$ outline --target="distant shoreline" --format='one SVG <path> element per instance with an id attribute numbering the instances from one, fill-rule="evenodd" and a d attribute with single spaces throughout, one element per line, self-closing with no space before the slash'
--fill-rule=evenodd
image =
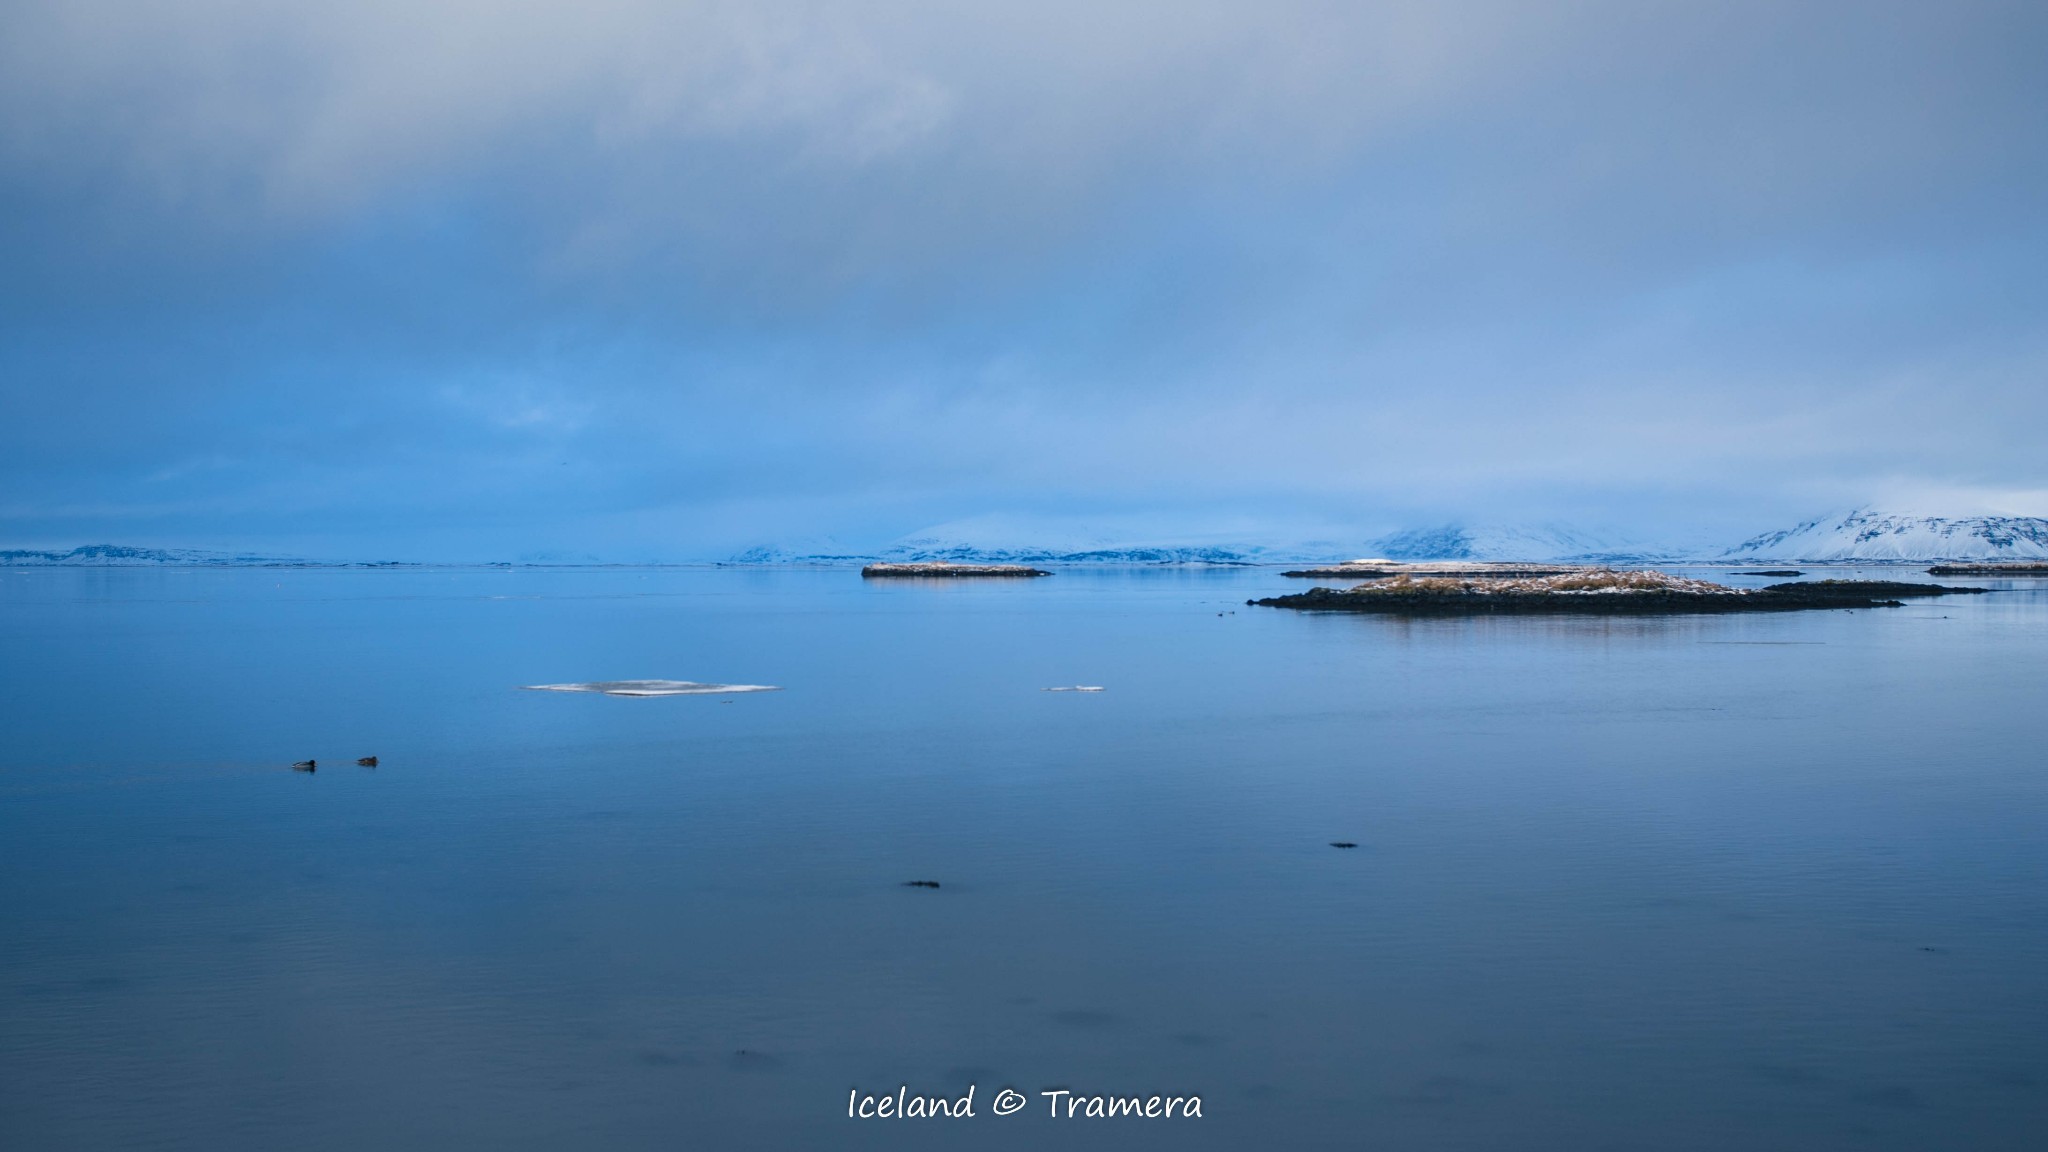
<path id="1" fill-rule="evenodd" d="M 1521 577 L 1563 574 L 1605 568 L 1639 571 L 1656 567 L 1723 570 L 1747 575 L 1761 566 L 1784 565 L 1823 569 L 1875 568 L 1886 569 L 1915 568 L 1937 576 L 2048 575 L 2048 560 L 1972 561 L 1885 558 L 1853 560 L 1658 559 L 1612 560 L 1598 564 L 1581 561 L 1477 561 L 1469 560 L 1341 561 L 1043 557 L 997 561 L 904 561 L 855 556 L 766 560 L 606 561 L 515 560 L 503 561 L 339 560 L 192 555 L 168 550 L 121 549 L 125 556 L 78 555 L 83 549 L 67 551 L 22 549 L 0 551 L 0 571 L 90 570 L 198 570 L 221 569 L 389 570 L 638 569 L 840 570 L 898 567 L 1008 568 L 1098 570 L 1222 569 L 1275 570 L 1290 578 L 1375 579 L 1396 575 Z"/>

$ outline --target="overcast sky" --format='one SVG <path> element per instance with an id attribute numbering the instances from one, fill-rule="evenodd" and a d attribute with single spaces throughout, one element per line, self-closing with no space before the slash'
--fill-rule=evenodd
<path id="1" fill-rule="evenodd" d="M 692 3 L 664 0 L 259 3 L 248 0 L 9 0 L 0 24 L 0 546 L 118 543 L 250 548 L 333 557 L 690 559 L 814 536 L 874 544 L 950 520 L 1112 523 L 1133 536 L 1368 534 L 1453 520 L 1610 526 L 1650 539 L 1736 538 L 1838 507 L 2048 513 L 2048 6 L 2040 3 L 1199 3 Z"/>

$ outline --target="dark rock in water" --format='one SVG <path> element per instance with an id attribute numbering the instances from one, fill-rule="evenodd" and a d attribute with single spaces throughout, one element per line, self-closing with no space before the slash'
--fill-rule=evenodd
<path id="1" fill-rule="evenodd" d="M 378 767 L 379 761 L 377 756 L 369 756 L 356 759 L 356 764 L 363 767 L 374 768 Z"/>
<path id="2" fill-rule="evenodd" d="M 292 766 L 293 770 L 297 771 L 310 773 L 316 771 L 316 761 L 312 760 L 305 760 L 307 761 L 295 762 Z"/>
<path id="3" fill-rule="evenodd" d="M 1886 581 L 1829 580 L 1787 583 L 1769 585 L 1759 591 L 1793 599 L 1809 598 L 1825 601 L 1846 597 L 1865 598 L 1920 598 L 1954 594 L 1984 594 L 1989 590 L 1981 588 Z M 1866 605 L 1856 604 L 1845 606 L 1861 607 Z"/>
<path id="4" fill-rule="evenodd" d="M 937 889 L 941 887 L 939 882 L 928 880 L 914 880 L 905 882 L 903 886 L 933 889 Z"/>
<path id="5" fill-rule="evenodd" d="M 2013 562 L 1991 562 L 1987 563 L 1935 565 L 1927 569 L 1928 574 L 1939 576 L 1991 576 L 2024 575 L 2048 576 L 2048 562 L 2028 561 Z"/>
<path id="6" fill-rule="evenodd" d="M 1358 846 L 1355 842 L 1341 841 L 1336 842 L 1330 842 L 1330 847 L 1341 849 L 1353 849 Z"/>
<path id="7" fill-rule="evenodd" d="M 861 571 L 863 578 L 976 578 L 999 577 L 1050 577 L 1050 572 L 1022 565 L 1006 564 L 965 564 L 942 561 L 926 562 L 876 563 L 865 566 Z"/>
<path id="8" fill-rule="evenodd" d="M 1802 576 L 1803 572 L 1799 570 L 1785 569 L 1774 569 L 1757 571 L 1739 572 L 1735 574 L 1749 576 L 1786 578 Z"/>
<path id="9" fill-rule="evenodd" d="M 1653 571 L 1598 570 L 1532 579 L 1401 578 L 1340 590 L 1318 587 L 1304 593 L 1258 600 L 1252 603 L 1303 610 L 1376 613 L 1412 616 L 1518 614 L 1658 615 L 1902 607 L 1900 598 L 1979 593 L 1984 589 L 1879 581 L 1831 580 L 1785 583 L 1749 590 Z"/>

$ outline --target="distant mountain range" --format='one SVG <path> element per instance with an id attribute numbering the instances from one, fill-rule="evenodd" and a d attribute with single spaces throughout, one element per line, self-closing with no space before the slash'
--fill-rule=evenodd
<path id="1" fill-rule="evenodd" d="M 1885 561 L 1920 562 L 1960 560 L 2048 560 L 2048 518 L 1995 516 L 1953 518 L 1881 513 L 1864 508 L 1839 517 L 1817 518 L 1789 529 L 1759 535 L 1722 554 L 1721 559 L 1743 562 L 1773 560 L 1806 562 Z"/>
<path id="2" fill-rule="evenodd" d="M 1887 513 L 1863 509 L 1756 536 L 1730 549 L 1683 549 L 1655 546 L 1614 534 L 1556 525 L 1530 527 L 1453 524 L 1398 532 L 1353 543 L 1323 539 L 1293 543 L 1126 541 L 1106 533 L 1020 532 L 1011 540 L 1006 526 L 969 521 L 927 529 L 876 550 L 844 546 L 826 537 L 793 545 L 756 547 L 732 556 L 725 563 L 748 565 L 851 565 L 878 561 L 913 562 L 1139 565 L 1234 565 L 1324 563 L 1363 558 L 1398 560 L 1536 561 L 1628 565 L 1686 563 L 1911 563 L 2048 559 L 2048 518 L 2000 516 L 1940 517 Z M 93 545 L 67 550 L 0 550 L 0 567 L 230 566 L 235 567 L 409 567 L 396 562 L 329 562 L 238 553 Z M 601 563 L 595 558 L 525 556 L 519 563 Z"/>
<path id="3" fill-rule="evenodd" d="M 850 546 L 831 536 L 751 549 L 729 558 L 732 564 L 836 564 L 882 562 L 918 562 L 1143 565 L 1288 563 L 1334 556 L 1343 546 L 1329 540 L 1276 546 L 1270 539 L 1243 541 L 1217 538 L 1215 534 L 1152 532 L 1140 523 L 1080 523 L 1054 518 L 991 515 L 964 519 L 926 527 L 878 548 Z"/>
<path id="4" fill-rule="evenodd" d="M 66 551 L 50 550 L 0 550 L 0 567 L 149 567 L 172 566 L 262 567 L 380 567 L 403 566 L 393 562 L 334 562 L 186 549 L 157 549 L 104 544 L 77 547 Z"/>
<path id="5" fill-rule="evenodd" d="M 760 547 L 733 556 L 728 562 L 742 564 L 828 564 L 949 561 L 958 563 L 1167 564 L 1241 565 L 1333 562 L 1369 556 L 1405 560 L 1536 560 L 1599 563 L 1643 563 L 1672 559 L 1673 553 L 1608 536 L 1562 527 L 1502 527 L 1450 525 L 1349 542 L 1316 539 L 1285 544 L 1241 542 L 1200 543 L 1122 542 L 1100 536 L 1013 543 L 974 525 L 958 531 L 926 530 L 875 551 L 857 551 L 826 540 L 793 547 Z"/>
<path id="6" fill-rule="evenodd" d="M 1479 561 L 1537 561 L 1621 564 L 1668 562 L 1685 558 L 1680 552 L 1609 534 L 1556 525 L 1531 527 L 1447 525 L 1439 528 L 1398 532 L 1371 541 L 1359 556 L 1408 561 L 1462 560 Z"/>
<path id="7" fill-rule="evenodd" d="M 64 566 L 76 567 L 195 565 L 236 566 L 284 565 L 300 563 L 276 558 L 181 549 L 153 549 L 103 544 L 78 547 L 66 551 L 44 550 L 0 550 L 0 566 L 15 567 Z"/>
<path id="8" fill-rule="evenodd" d="M 956 563 L 1163 564 L 1212 564 L 1233 565 L 1297 562 L 1306 558 L 1287 551 L 1255 547 L 1171 546 L 1098 547 L 1075 550 L 1043 546 L 999 547 L 929 540 L 915 545 L 901 544 L 866 553 L 817 552 L 776 547 L 757 547 L 730 557 L 728 564 L 814 564 L 818 565 L 947 561 Z"/>
<path id="9" fill-rule="evenodd" d="M 1762 534 L 1731 548 L 1679 548 L 1655 545 L 1621 535 L 1561 525 L 1517 526 L 1452 524 L 1397 532 L 1351 544 L 1324 540 L 1287 545 L 1235 543 L 1195 545 L 1113 544 L 1103 540 L 1020 546 L 957 538 L 939 530 L 922 533 L 871 553 L 759 549 L 733 557 L 735 563 L 836 563 L 945 560 L 967 563 L 1228 564 L 1319 563 L 1364 558 L 1399 560 L 1535 561 L 1629 565 L 1686 563 L 1823 562 L 1924 562 L 2048 558 L 2048 519 L 2025 517 L 1932 517 L 1861 510 L 1812 520 L 1784 530 Z"/>

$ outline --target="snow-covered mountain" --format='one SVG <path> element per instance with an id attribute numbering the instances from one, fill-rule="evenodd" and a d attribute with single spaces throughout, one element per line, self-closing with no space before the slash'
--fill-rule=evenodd
<path id="1" fill-rule="evenodd" d="M 1069 547 L 1052 544 L 984 545 L 936 537 L 919 537 L 865 552 L 819 551 L 783 546 L 759 546 L 731 556 L 728 564 L 785 564 L 846 565 L 876 562 L 1037 563 L 1088 564 L 1234 564 L 1283 563 L 1336 558 L 1336 551 L 1309 556 L 1255 546 L 1102 545 Z"/>
<path id="2" fill-rule="evenodd" d="M 1674 552 L 1622 536 L 1559 525 L 1529 527 L 1490 525 L 1472 526 L 1453 524 L 1431 529 L 1401 531 L 1372 541 L 1362 556 L 1408 561 L 1468 560 L 1475 561 L 1539 561 L 1596 563 L 1643 563 L 1674 559 Z"/>
<path id="3" fill-rule="evenodd" d="M 1941 517 L 1886 513 L 1863 509 L 1843 515 L 1815 519 L 1785 530 L 1761 534 L 1728 551 L 1720 558 L 1745 562 L 1772 560 L 1807 563 L 1836 561 L 1909 562 L 2048 559 L 2048 518 L 2003 516 Z"/>
<path id="4" fill-rule="evenodd" d="M 68 550 L 34 549 L 0 550 L 0 568 L 57 567 L 206 567 L 339 568 L 384 568 L 413 566 L 407 561 L 330 561 L 186 549 L 161 549 L 105 544 L 76 547 Z"/>
<path id="5" fill-rule="evenodd" d="M 0 567 L 129 567 L 175 565 L 254 566 L 297 565 L 309 563 L 297 560 L 182 549 L 157 549 L 101 544 L 73 548 L 67 551 L 49 550 L 0 550 Z"/>
<path id="6" fill-rule="evenodd" d="M 885 543 L 854 547 L 830 536 L 749 549 L 731 557 L 729 562 L 751 564 L 839 564 L 885 562 L 951 561 L 964 563 L 1155 564 L 1241 564 L 1319 562 L 1355 556 L 1363 540 L 1303 539 L 1318 534 L 1314 526 L 1250 524 L 1213 528 L 1161 527 L 1136 518 L 1074 521 L 1058 517 L 987 515 L 931 525 Z"/>
<path id="7" fill-rule="evenodd" d="M 1328 526 L 1282 521 L 1190 522 L 1134 516 L 1105 516 L 1082 520 L 1056 516 L 990 514 L 946 522 L 915 531 L 882 548 L 880 559 L 896 561 L 949 560 L 954 562 L 1104 564 L 1227 564 L 1276 563 L 1339 557 L 1348 546 L 1330 539 L 1303 539 L 1324 534 Z"/>
<path id="8" fill-rule="evenodd" d="M 1555 525 L 1534 527 L 1447 525 L 1372 538 L 1311 525 L 1244 526 L 1205 532 L 1150 531 L 1136 525 L 1074 525 L 1009 517 L 982 517 L 928 527 L 871 550 L 849 548 L 833 540 L 809 541 L 799 545 L 755 548 L 732 557 L 732 562 L 756 564 L 794 563 L 837 564 L 874 561 L 948 561 L 970 563 L 1143 564 L 1274 564 L 1325 563 L 1365 557 L 1407 560 L 1509 560 L 1642 563 L 1671 559 L 1675 553 L 1615 534 Z"/>
<path id="9" fill-rule="evenodd" d="M 1284 561 L 1292 558 L 1257 546 L 1106 545 L 1072 550 L 1056 546 L 1030 545 L 1015 547 L 990 547 L 931 539 L 907 542 L 887 548 L 879 558 L 890 561 L 949 561 L 965 563 L 1241 564 Z"/>

